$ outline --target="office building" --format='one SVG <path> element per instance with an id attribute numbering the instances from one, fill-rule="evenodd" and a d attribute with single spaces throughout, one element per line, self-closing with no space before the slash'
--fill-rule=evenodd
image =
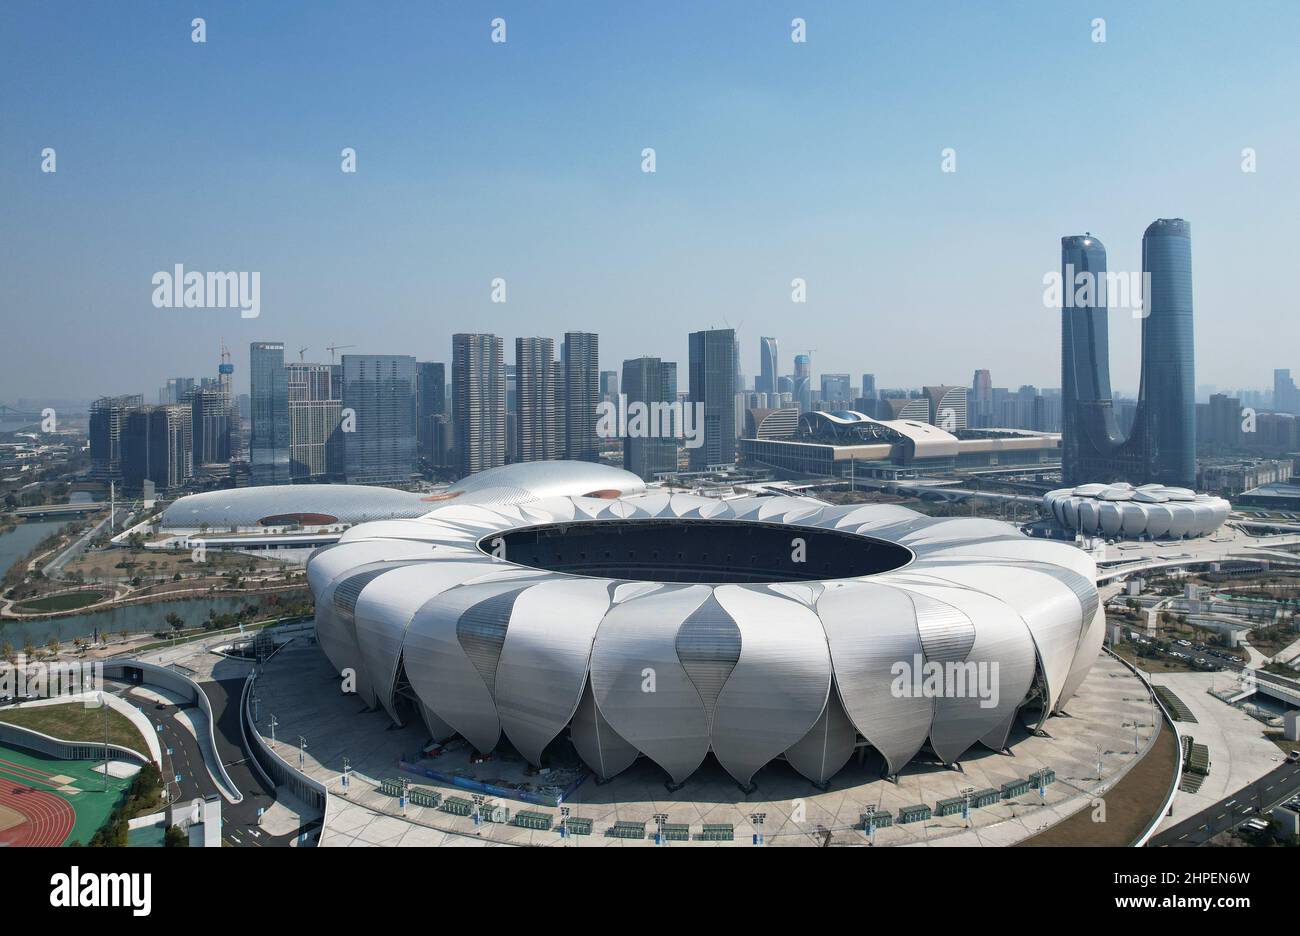
<path id="1" fill-rule="evenodd" d="M 563 358 L 566 431 L 566 457 L 571 460 L 598 461 L 600 447 L 596 432 L 600 399 L 598 349 L 598 334 L 583 332 L 566 332 Z"/>
<path id="2" fill-rule="evenodd" d="M 344 355 L 342 359 L 343 375 L 343 405 L 347 422 L 344 426 L 344 473 L 348 484 L 388 484 L 408 482 L 416 469 L 416 360 L 410 355 Z"/>
<path id="3" fill-rule="evenodd" d="M 623 439 L 624 468 L 644 480 L 654 480 L 657 474 L 676 471 L 678 467 L 678 436 L 680 429 L 680 408 L 672 409 L 677 402 L 677 367 L 675 362 L 663 361 L 655 357 L 643 357 L 624 361 L 622 367 L 622 390 L 629 413 L 634 403 L 645 404 L 647 417 L 641 426 L 628 426 L 629 433 Z"/>
<path id="4" fill-rule="evenodd" d="M 453 337 L 452 382 L 453 386 L 453 430 L 459 471 L 462 477 L 505 464 L 507 449 L 506 388 L 502 338 L 491 334 L 457 333 Z"/>
<path id="5" fill-rule="evenodd" d="M 520 462 L 550 460 L 557 458 L 555 401 L 557 389 L 553 382 L 556 371 L 553 339 L 542 337 L 516 338 L 515 347 L 516 416 L 515 423 L 515 444 L 512 460 Z"/>
<path id="6" fill-rule="evenodd" d="M 713 329 L 689 334 L 688 399 L 692 405 L 703 404 L 703 444 L 689 450 L 690 465 L 692 472 L 716 468 L 734 468 L 736 455 L 735 348 L 734 329 Z"/>
<path id="7" fill-rule="evenodd" d="M 254 485 L 284 484 L 290 482 L 290 433 L 287 372 L 284 365 L 284 346 L 282 342 L 253 342 L 250 346 L 250 386 L 251 424 L 249 446 L 251 480 Z"/>

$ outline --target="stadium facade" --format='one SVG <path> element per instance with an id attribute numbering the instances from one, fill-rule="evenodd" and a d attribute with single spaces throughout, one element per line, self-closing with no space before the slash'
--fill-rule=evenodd
<path id="1" fill-rule="evenodd" d="M 815 784 L 828 782 L 863 742 L 878 750 L 892 775 L 928 745 L 937 759 L 952 764 L 976 743 L 1003 750 L 1018 718 L 1035 727 L 1068 702 L 1097 657 L 1104 628 L 1091 558 L 1069 545 L 1026 538 L 1010 525 L 990 520 L 929 518 L 895 505 L 833 506 L 803 497 L 744 497 L 730 500 L 647 490 L 635 475 L 599 464 L 546 462 L 513 465 L 474 476 L 475 485 L 421 518 L 372 522 L 354 527 L 307 562 L 319 643 L 337 671 L 354 670 L 360 697 L 400 724 L 419 718 L 436 740 L 459 735 L 485 754 L 506 741 L 535 766 L 543 763 L 548 746 L 568 740 L 597 777 L 610 779 L 644 755 L 664 770 L 671 785 L 684 783 L 710 754 L 744 787 L 764 765 L 780 758 Z M 993 675 L 993 691 L 913 691 L 900 666 Z"/>
<path id="2" fill-rule="evenodd" d="M 1086 534 L 1125 538 L 1179 538 L 1203 536 L 1216 531 L 1228 517 L 1232 505 L 1223 498 L 1198 493 L 1186 488 L 1149 484 L 1138 487 L 1121 482 L 1108 485 L 1096 483 L 1054 490 L 1044 495 L 1043 504 L 1063 527 Z"/>

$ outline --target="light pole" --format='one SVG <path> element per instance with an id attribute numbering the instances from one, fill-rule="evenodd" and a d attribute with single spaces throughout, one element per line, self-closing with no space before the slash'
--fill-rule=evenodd
<path id="1" fill-rule="evenodd" d="M 102 690 L 99 694 L 99 699 L 104 715 L 104 755 L 103 778 L 103 787 L 104 793 L 108 791 L 109 736 L 108 704 L 106 700 L 105 694 Z"/>
<path id="2" fill-rule="evenodd" d="M 342 795 L 346 796 L 349 788 L 350 772 L 350 759 L 344 756 L 343 761 L 343 771 L 341 779 Z"/>
<path id="3" fill-rule="evenodd" d="M 482 807 L 485 802 L 485 796 L 481 794 L 472 794 L 471 798 L 473 802 L 473 823 L 476 827 L 482 824 Z"/>
<path id="4" fill-rule="evenodd" d="M 749 815 L 754 830 L 753 835 L 753 845 L 764 845 L 763 826 L 766 816 L 766 812 L 757 812 Z"/>
<path id="5" fill-rule="evenodd" d="M 560 830 L 561 838 L 567 840 L 568 836 L 567 824 L 570 811 L 569 807 L 565 806 L 561 806 L 559 810 L 561 818 L 560 823 Z"/>
<path id="6" fill-rule="evenodd" d="M 271 737 L 272 745 L 274 745 L 276 741 L 275 734 L 275 729 L 278 723 L 273 713 L 270 716 L 269 725 L 271 732 Z"/>
<path id="7" fill-rule="evenodd" d="M 305 737 L 299 735 L 299 767 L 300 771 L 305 771 L 305 752 L 307 745 Z"/>
<path id="8" fill-rule="evenodd" d="M 968 829 L 970 826 L 970 807 L 972 794 L 976 791 L 974 787 L 967 787 L 959 791 L 963 798 L 962 814 Z"/>
<path id="9" fill-rule="evenodd" d="M 656 837 L 655 843 L 657 846 L 663 844 L 664 826 L 668 818 L 668 814 L 660 812 L 652 815 L 657 824 Z"/>
<path id="10" fill-rule="evenodd" d="M 876 807 L 870 803 L 865 806 L 865 831 L 868 837 L 869 845 L 874 845 L 874 815 L 876 811 Z"/>

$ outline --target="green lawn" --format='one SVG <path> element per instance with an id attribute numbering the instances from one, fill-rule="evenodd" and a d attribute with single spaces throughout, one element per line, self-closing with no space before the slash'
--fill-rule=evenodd
<path id="1" fill-rule="evenodd" d="M 8 706 L 0 709 L 0 721 L 31 729 L 63 740 L 101 742 L 104 738 L 104 716 L 101 707 L 88 708 L 78 701 L 64 704 L 27 707 Z M 132 722 L 119 712 L 109 709 L 109 741 L 148 756 L 148 748 L 140 732 Z"/>
<path id="2" fill-rule="evenodd" d="M 79 591 L 33 599 L 17 604 L 14 609 L 20 612 L 40 612 L 63 611 L 78 609 L 97 603 L 105 597 L 105 593 L 94 591 Z"/>

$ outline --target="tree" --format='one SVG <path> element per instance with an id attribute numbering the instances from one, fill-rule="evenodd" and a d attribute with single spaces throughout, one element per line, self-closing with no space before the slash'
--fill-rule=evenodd
<path id="1" fill-rule="evenodd" d="M 61 646 L 59 639 L 57 637 L 51 636 L 47 644 L 47 648 L 52 654 L 56 654 L 60 652 Z"/>
<path id="2" fill-rule="evenodd" d="M 165 618 L 166 623 L 170 625 L 175 631 L 179 632 L 185 627 L 185 622 L 176 612 L 172 611 L 167 614 Z"/>
<path id="3" fill-rule="evenodd" d="M 11 665 L 16 664 L 17 658 L 13 645 L 10 641 L 6 640 L 0 646 L 0 658 L 2 658 Z"/>

